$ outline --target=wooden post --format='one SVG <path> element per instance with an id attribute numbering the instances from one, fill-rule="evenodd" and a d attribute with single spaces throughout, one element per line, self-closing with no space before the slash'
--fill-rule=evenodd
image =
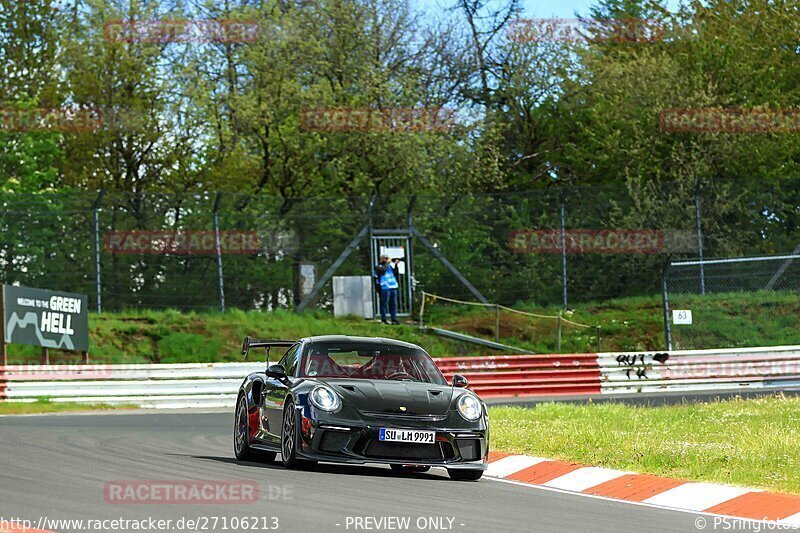
<path id="1" fill-rule="evenodd" d="M 426 294 L 423 290 L 422 293 L 421 304 L 420 308 L 419 317 L 419 327 L 421 331 L 424 327 L 424 315 L 426 298 Z"/>
<path id="2" fill-rule="evenodd" d="M 41 358 L 41 364 L 44 365 L 48 365 L 50 364 L 49 355 L 49 349 L 45 347 L 42 347 Z"/>
<path id="3" fill-rule="evenodd" d="M 499 343 L 500 335 L 500 307 L 499 305 L 495 305 L 495 341 Z"/>
<path id="4" fill-rule="evenodd" d="M 562 336 L 562 316 L 561 311 L 559 311 L 558 320 L 557 343 L 557 352 L 561 354 Z"/>
<path id="5" fill-rule="evenodd" d="M 600 346 L 600 340 L 601 330 L 601 326 L 597 325 L 599 326 L 596 326 L 597 349 L 598 354 L 599 353 L 601 349 Z"/>
<path id="6" fill-rule="evenodd" d="M 89 364 L 89 358 L 88 351 L 83 351 L 81 352 L 82 358 L 82 364 Z"/>

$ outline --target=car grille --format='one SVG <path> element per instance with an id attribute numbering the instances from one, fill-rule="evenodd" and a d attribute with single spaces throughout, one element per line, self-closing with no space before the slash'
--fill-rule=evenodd
<path id="1" fill-rule="evenodd" d="M 323 452 L 332 452 L 330 453 L 340 452 L 343 447 L 347 444 L 351 437 L 352 434 L 338 431 L 327 431 L 323 434 L 319 449 Z"/>
<path id="2" fill-rule="evenodd" d="M 434 415 L 430 414 L 426 415 L 417 415 L 411 414 L 393 413 L 369 411 L 363 411 L 362 414 L 370 417 L 382 419 L 404 420 L 411 421 L 438 422 L 446 419 L 447 415 Z"/>
<path id="3" fill-rule="evenodd" d="M 457 444 L 461 456 L 464 461 L 475 461 L 480 459 L 480 440 L 476 439 L 458 439 Z"/>
<path id="4" fill-rule="evenodd" d="M 371 440 L 367 445 L 364 452 L 364 456 L 385 459 L 407 459 L 441 461 L 453 457 L 451 445 L 440 442 L 433 444 L 418 444 L 387 442 L 376 440 Z"/>

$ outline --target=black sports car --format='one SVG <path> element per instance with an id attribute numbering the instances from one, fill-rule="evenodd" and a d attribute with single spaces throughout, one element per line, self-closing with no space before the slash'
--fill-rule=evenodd
<path id="1" fill-rule="evenodd" d="M 478 480 L 488 465 L 489 429 L 486 405 L 466 387 L 466 379 L 456 374 L 450 386 L 429 355 L 416 345 L 390 339 L 342 336 L 320 336 L 291 341 L 244 339 L 243 354 L 256 347 L 267 348 L 267 371 L 250 374 L 241 385 L 237 401 L 234 435 L 234 449 L 237 460 L 273 460 L 280 451 L 284 467 L 293 468 L 312 465 L 320 461 L 357 464 L 384 463 L 401 472 L 425 472 L 432 466 L 446 467 L 451 478 L 458 480 Z M 269 364 L 269 347 L 290 347 L 277 364 Z"/>

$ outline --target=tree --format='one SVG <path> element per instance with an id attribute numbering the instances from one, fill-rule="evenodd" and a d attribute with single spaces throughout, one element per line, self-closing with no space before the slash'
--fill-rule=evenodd
<path id="1" fill-rule="evenodd" d="M 12 0 L 0 0 L 0 62 L 4 67 L 4 75 L 0 82 L 0 190 L 23 192 L 34 192 L 52 187 L 59 182 L 59 170 L 62 154 L 59 146 L 61 133 L 48 129 L 45 123 L 35 124 L 52 109 L 58 115 L 63 101 L 63 95 L 58 74 L 62 40 L 58 30 L 65 19 L 52 0 L 37 2 L 16 2 Z"/>

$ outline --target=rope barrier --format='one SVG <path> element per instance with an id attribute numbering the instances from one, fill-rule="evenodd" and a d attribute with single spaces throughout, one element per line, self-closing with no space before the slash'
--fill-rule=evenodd
<path id="1" fill-rule="evenodd" d="M 423 298 L 426 297 L 431 297 L 432 301 L 441 300 L 456 303 L 468 305 L 472 305 L 484 307 L 495 307 L 495 304 L 486 304 L 478 302 L 471 302 L 454 299 L 445 297 L 422 291 Z"/>
<path id="2" fill-rule="evenodd" d="M 565 318 L 561 315 L 543 315 L 519 310 L 496 304 L 487 304 L 476 302 L 471 302 L 440 296 L 422 291 L 423 301 L 423 306 L 426 298 L 431 297 L 431 303 L 440 300 L 465 305 L 470 305 L 496 309 L 502 309 L 506 311 L 536 318 L 551 319 L 557 320 L 560 319 L 564 322 L 571 324 L 578 327 L 589 328 L 596 327 L 594 326 L 578 323 Z"/>

